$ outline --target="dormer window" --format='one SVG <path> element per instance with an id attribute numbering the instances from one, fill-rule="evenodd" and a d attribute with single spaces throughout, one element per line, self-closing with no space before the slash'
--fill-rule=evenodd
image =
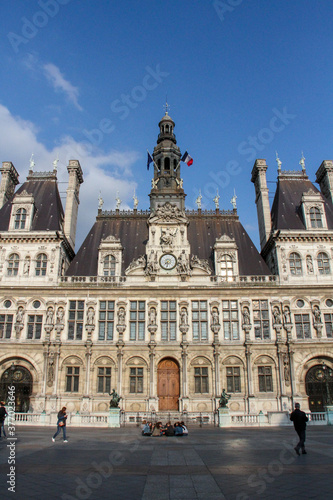
<path id="1" fill-rule="evenodd" d="M 103 264 L 103 275 L 106 276 L 115 276 L 116 262 L 116 260 L 114 256 L 112 255 L 109 255 L 105 256 Z"/>
<path id="2" fill-rule="evenodd" d="M 309 189 L 308 191 L 302 194 L 301 206 L 302 208 L 305 226 L 307 230 L 327 229 L 327 224 L 325 208 L 324 202 L 322 196 L 319 192 L 315 192 L 313 189 Z"/>
<path id="3" fill-rule="evenodd" d="M 298 275 L 298 276 L 302 275 L 302 265 L 301 258 L 299 254 L 295 252 L 294 252 L 290 254 L 289 259 L 290 273 L 293 275 Z"/>
<path id="4" fill-rule="evenodd" d="M 19 208 L 21 209 L 18 209 L 15 215 L 15 219 L 14 226 L 15 229 L 25 229 L 26 222 L 27 212 L 24 208 Z"/>
<path id="5" fill-rule="evenodd" d="M 311 228 L 322 228 L 323 226 L 321 214 L 320 210 L 316 207 L 311 207 L 310 212 L 310 220 Z"/>
<path id="6" fill-rule="evenodd" d="M 15 253 L 14 253 L 9 256 L 8 262 L 7 275 L 10 276 L 16 276 L 18 275 L 19 263 L 19 255 Z"/>
<path id="7" fill-rule="evenodd" d="M 223 255 L 220 261 L 221 271 L 221 276 L 224 277 L 228 282 L 228 279 L 232 278 L 234 273 L 233 272 L 233 263 L 231 258 L 229 255 L 225 254 L 226 255 Z"/>

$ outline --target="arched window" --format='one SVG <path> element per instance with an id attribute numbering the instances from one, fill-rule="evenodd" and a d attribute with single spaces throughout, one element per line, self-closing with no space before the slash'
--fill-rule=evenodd
<path id="1" fill-rule="evenodd" d="M 292 275 L 302 275 L 302 267 L 301 258 L 299 254 L 295 252 L 294 252 L 290 254 L 289 259 L 290 271 Z"/>
<path id="2" fill-rule="evenodd" d="M 322 228 L 323 226 L 321 214 L 320 210 L 316 207 L 312 207 L 310 210 L 310 219 L 311 227 L 314 228 Z"/>
<path id="3" fill-rule="evenodd" d="M 35 275 L 38 276 L 44 276 L 46 275 L 47 267 L 47 255 L 43 253 L 37 256 L 36 263 Z"/>
<path id="4" fill-rule="evenodd" d="M 328 255 L 324 252 L 320 252 L 318 255 L 317 259 L 318 267 L 319 274 L 330 274 L 330 268 L 329 259 Z"/>
<path id="5" fill-rule="evenodd" d="M 8 263 L 7 275 L 10 276 L 16 276 L 18 275 L 19 263 L 19 255 L 15 253 L 9 256 Z"/>
<path id="6" fill-rule="evenodd" d="M 165 158 L 164 163 L 164 170 L 169 171 L 170 169 L 170 158 L 166 157 L 168 158 Z"/>
<path id="7" fill-rule="evenodd" d="M 225 279 L 230 280 L 233 276 L 233 263 L 231 257 L 228 255 L 226 254 L 222 256 L 221 263 L 221 276 L 227 278 Z"/>
<path id="8" fill-rule="evenodd" d="M 108 255 L 104 258 L 103 267 L 103 275 L 106 276 L 115 276 L 116 259 L 115 258 L 113 255 Z"/>
<path id="9" fill-rule="evenodd" d="M 25 228 L 27 211 L 23 208 L 19 208 L 21 209 L 18 209 L 15 215 L 15 219 L 14 228 L 17 229 L 23 229 Z"/>

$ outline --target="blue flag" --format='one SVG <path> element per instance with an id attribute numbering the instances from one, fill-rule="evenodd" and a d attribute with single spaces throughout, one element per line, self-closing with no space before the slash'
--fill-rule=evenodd
<path id="1" fill-rule="evenodd" d="M 149 170 L 150 164 L 151 163 L 154 161 L 152 156 L 151 155 L 147 149 L 148 156 L 147 163 L 147 170 Z"/>

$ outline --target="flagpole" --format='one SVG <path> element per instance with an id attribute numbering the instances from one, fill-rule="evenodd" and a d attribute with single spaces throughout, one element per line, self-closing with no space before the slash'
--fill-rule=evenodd
<path id="1" fill-rule="evenodd" d="M 147 152 L 152 159 L 153 159 L 153 163 L 157 170 L 158 170 L 158 167 L 155 162 L 153 158 L 153 157 L 148 150 L 147 148 Z"/>

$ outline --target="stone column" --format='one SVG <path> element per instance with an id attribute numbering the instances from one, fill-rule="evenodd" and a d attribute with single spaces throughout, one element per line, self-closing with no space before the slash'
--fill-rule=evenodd
<path id="1" fill-rule="evenodd" d="M 181 344 L 181 349 L 182 349 L 181 353 L 182 361 L 182 377 L 181 398 L 182 408 L 180 409 L 184 412 L 188 411 L 189 407 L 188 387 L 187 368 L 187 360 L 188 354 L 187 350 L 188 346 L 188 342 L 184 341 Z"/>
<path id="2" fill-rule="evenodd" d="M 117 392 L 120 396 L 122 393 L 122 366 L 123 350 L 124 344 L 119 342 L 117 344 L 117 349 L 118 349 L 117 353 L 118 367 L 118 375 L 117 388 Z"/>
<path id="3" fill-rule="evenodd" d="M 61 348 L 61 344 L 62 343 L 58 342 L 56 343 L 55 344 L 55 371 L 54 384 L 53 395 L 56 396 L 57 396 L 58 385 L 59 369 L 59 361 Z"/>
<path id="4" fill-rule="evenodd" d="M 156 411 L 157 409 L 157 396 L 155 392 L 155 361 L 154 361 L 156 352 L 155 354 L 156 343 L 155 341 L 151 341 L 148 345 L 149 349 L 149 393 L 148 406 L 147 410 L 150 411 Z"/>
<path id="5" fill-rule="evenodd" d="M 294 398 L 297 392 L 296 385 L 296 381 L 294 365 L 294 352 L 291 344 L 288 344 L 288 351 L 289 359 L 290 373 L 291 393 L 292 405 L 292 409 L 294 406 Z"/>
<path id="6" fill-rule="evenodd" d="M 252 355 L 251 348 L 251 343 L 250 345 L 249 343 L 245 345 L 246 364 L 247 376 L 247 381 L 248 397 L 247 395 L 248 402 L 247 400 L 248 406 L 248 414 L 250 411 L 250 402 L 251 398 L 254 398 L 253 389 L 252 373 L 251 356 Z"/>
<path id="7" fill-rule="evenodd" d="M 277 342 L 277 347 L 278 367 L 278 373 L 279 383 L 280 393 L 279 397 L 280 405 L 280 411 L 283 411 L 283 402 L 282 400 L 285 395 L 285 385 L 283 375 L 283 371 L 284 367 L 283 358 L 284 353 L 281 350 L 281 342 Z"/>
<path id="8" fill-rule="evenodd" d="M 215 379 L 215 407 L 217 407 L 218 403 L 218 399 L 220 395 L 221 391 L 220 384 L 220 366 L 219 362 L 220 352 L 220 344 L 218 343 L 214 343 L 213 346 L 214 365 Z"/>
<path id="9" fill-rule="evenodd" d="M 45 396 L 46 394 L 47 375 L 48 361 L 49 352 L 50 344 L 49 342 L 44 342 L 43 345 L 44 349 L 43 350 L 43 359 L 44 363 L 43 370 L 43 381 L 42 392 L 42 396 Z"/>
<path id="10" fill-rule="evenodd" d="M 90 388 L 90 369 L 91 363 L 92 347 L 92 343 L 91 341 L 87 341 L 86 346 L 86 373 L 85 388 L 84 395 L 89 398 Z"/>

